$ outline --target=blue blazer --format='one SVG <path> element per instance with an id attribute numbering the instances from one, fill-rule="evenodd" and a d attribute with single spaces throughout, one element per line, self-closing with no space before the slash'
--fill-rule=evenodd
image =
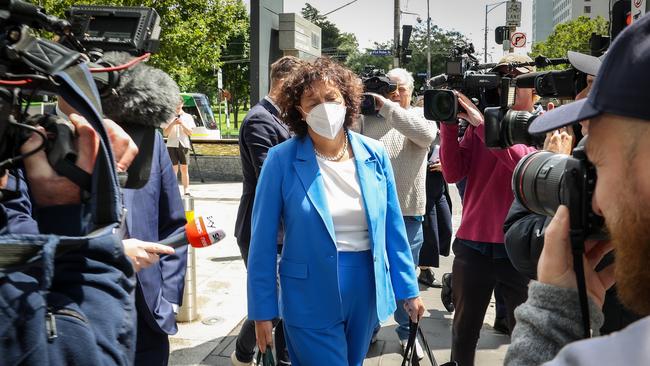
<path id="1" fill-rule="evenodd" d="M 150 177 L 145 186 L 136 190 L 123 188 L 123 200 L 127 211 L 126 224 L 129 237 L 151 242 L 155 242 L 182 231 L 186 222 L 184 210 L 177 182 L 168 153 L 161 135 L 157 132 L 154 145 Z M 138 327 L 147 326 L 155 331 L 168 334 L 174 334 L 178 331 L 171 303 L 181 305 L 182 300 L 187 259 L 187 245 L 176 249 L 174 255 L 161 255 L 159 263 L 137 272 L 136 307 L 140 316 L 146 320 L 146 324 L 138 324 Z"/>
<path id="2" fill-rule="evenodd" d="M 312 141 L 308 136 L 293 138 L 271 149 L 264 163 L 257 188 L 253 212 L 251 245 L 247 267 L 255 270 L 248 271 L 248 318 L 255 320 L 269 320 L 281 316 L 288 325 L 306 328 L 325 328 L 343 320 L 338 282 L 338 259 L 333 222 L 328 209 L 322 176 L 315 155 Z M 396 300 L 415 297 L 419 295 L 413 261 L 398 200 L 392 168 L 387 154 L 380 142 L 351 132 L 349 136 L 364 202 L 374 262 L 377 308 L 368 311 L 376 311 L 380 322 L 385 320 L 396 310 Z M 276 236 L 281 218 L 284 224 L 284 245 L 279 266 L 281 296 L 278 302 L 276 259 Z"/>

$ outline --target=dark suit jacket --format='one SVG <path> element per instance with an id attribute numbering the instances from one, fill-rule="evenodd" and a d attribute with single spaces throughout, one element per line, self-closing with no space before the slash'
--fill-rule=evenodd
<path id="1" fill-rule="evenodd" d="M 155 242 L 182 231 L 186 222 L 184 210 L 177 182 L 168 153 L 161 135 L 157 133 L 154 146 L 154 152 L 149 180 L 145 186 L 136 190 L 123 188 L 124 204 L 127 209 L 126 223 L 129 237 L 151 242 Z M 140 270 L 137 274 L 136 307 L 138 312 L 150 328 L 156 331 L 168 334 L 174 334 L 178 331 L 171 303 L 181 305 L 183 293 L 187 258 L 187 245 L 176 249 L 175 255 L 162 255 L 159 263 L 148 268 Z M 138 323 L 138 327 L 145 326 Z"/>
<path id="2" fill-rule="evenodd" d="M 240 155 L 242 164 L 243 180 L 243 190 L 235 226 L 235 235 L 241 243 L 249 244 L 251 232 L 251 216 L 257 183 L 262 166 L 270 148 L 287 140 L 291 137 L 289 129 L 278 117 L 279 112 L 267 99 L 263 99 L 253 107 L 244 118 L 240 131 L 239 138 Z"/>

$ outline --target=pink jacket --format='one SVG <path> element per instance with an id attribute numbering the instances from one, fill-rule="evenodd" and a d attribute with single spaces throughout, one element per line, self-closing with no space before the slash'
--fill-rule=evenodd
<path id="1" fill-rule="evenodd" d="M 441 124 L 441 137 L 440 158 L 444 177 L 447 182 L 455 183 L 467 176 L 467 182 L 463 199 L 463 206 L 461 223 L 456 235 L 460 239 L 482 242 L 497 243 L 504 243 L 503 224 L 513 200 L 513 195 L 511 187 L 511 179 L 515 168 L 520 159 L 536 149 L 523 145 L 516 145 L 506 149 L 490 149 L 485 146 L 484 124 L 477 127 L 469 126 L 466 131 L 464 137 L 459 144 L 457 136 L 458 132 L 458 125 Z"/>

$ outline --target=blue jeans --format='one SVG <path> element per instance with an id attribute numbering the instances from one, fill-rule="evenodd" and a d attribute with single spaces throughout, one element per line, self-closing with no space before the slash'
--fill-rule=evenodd
<path id="1" fill-rule="evenodd" d="M 414 262 L 416 268 L 419 261 L 419 253 L 423 243 L 423 229 L 422 224 L 423 220 L 422 216 L 403 216 L 406 228 L 407 236 Z M 397 301 L 397 308 L 394 314 L 395 321 L 399 324 L 396 330 L 397 334 L 400 340 L 404 340 L 408 339 L 409 333 L 409 318 L 404 306 L 404 300 Z"/>

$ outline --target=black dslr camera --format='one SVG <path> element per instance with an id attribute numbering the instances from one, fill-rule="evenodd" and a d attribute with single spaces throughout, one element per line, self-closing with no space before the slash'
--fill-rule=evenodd
<path id="1" fill-rule="evenodd" d="M 571 235 L 578 235 L 581 240 L 588 239 L 605 239 L 607 234 L 604 228 L 604 219 L 593 212 L 591 204 L 597 178 L 595 167 L 589 161 L 585 152 L 585 144 L 588 137 L 584 137 L 570 155 L 558 154 L 544 151 L 540 151 L 529 154 L 520 161 L 515 169 L 512 180 L 512 188 L 516 197 L 528 210 L 542 215 L 553 216 L 560 204 L 565 205 L 570 209 Z"/>
<path id="2" fill-rule="evenodd" d="M 424 112 L 427 119 L 453 124 L 458 123 L 457 117 L 458 109 L 458 100 L 454 90 L 461 92 L 470 98 L 478 100 L 480 109 L 490 105 L 499 105 L 497 91 L 502 86 L 502 77 L 496 73 L 484 72 L 486 65 L 480 65 L 477 59 L 473 56 L 474 50 L 473 44 L 457 46 L 453 51 L 450 59 L 446 61 L 446 73 L 431 78 L 428 82 L 428 86 L 435 89 L 424 91 Z M 439 88 L 446 85 L 445 89 Z"/>
<path id="3" fill-rule="evenodd" d="M 365 67 L 364 73 L 361 76 L 364 87 L 364 92 L 361 107 L 361 114 L 366 115 L 372 115 L 376 114 L 376 108 L 374 96 L 367 93 L 373 93 L 385 96 L 393 92 L 397 89 L 397 84 L 390 80 L 383 70 L 377 69 L 371 65 Z"/>

